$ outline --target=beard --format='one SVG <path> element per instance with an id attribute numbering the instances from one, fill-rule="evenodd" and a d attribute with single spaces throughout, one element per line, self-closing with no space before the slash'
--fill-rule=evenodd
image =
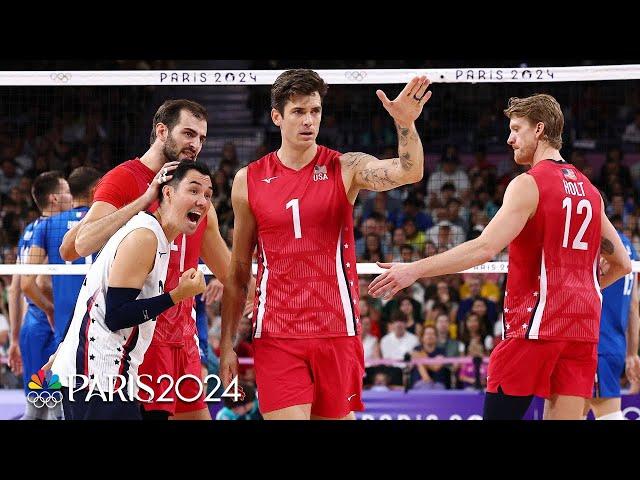
<path id="1" fill-rule="evenodd" d="M 179 156 L 181 152 L 176 142 L 173 138 L 171 134 L 169 134 L 166 142 L 163 148 L 163 154 L 166 158 L 166 162 L 174 161 L 179 162 L 180 160 Z"/>

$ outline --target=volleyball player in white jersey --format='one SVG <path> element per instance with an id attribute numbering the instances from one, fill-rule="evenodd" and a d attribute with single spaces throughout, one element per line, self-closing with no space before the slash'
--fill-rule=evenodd
<path id="1" fill-rule="evenodd" d="M 201 293 L 205 288 L 203 273 L 192 268 L 183 273 L 177 287 L 165 294 L 163 289 L 168 267 L 170 244 L 179 234 L 191 235 L 208 212 L 211 205 L 212 181 L 209 169 L 204 164 L 187 161 L 181 163 L 171 176 L 160 177 L 159 181 L 164 183 L 159 192 L 160 205 L 154 214 L 140 212 L 119 230 L 107 243 L 90 269 L 80 291 L 73 318 L 52 364 L 52 373 L 57 374 L 62 385 L 63 405 L 66 419 L 141 419 L 140 403 L 136 400 L 138 393 L 137 371 L 154 333 L 156 316 L 182 300 Z"/>

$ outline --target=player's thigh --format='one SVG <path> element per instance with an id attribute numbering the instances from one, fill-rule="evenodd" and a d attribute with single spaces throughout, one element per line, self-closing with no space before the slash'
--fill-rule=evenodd
<path id="1" fill-rule="evenodd" d="M 551 395 L 573 397 L 581 397 L 587 399 L 592 397 L 597 364 L 597 343 L 578 342 L 566 341 L 561 353 L 551 375 Z"/>
<path id="2" fill-rule="evenodd" d="M 364 411 L 364 404 L 362 400 L 362 386 L 365 373 L 362 343 L 358 336 L 350 336 L 319 339 L 315 339 L 315 346 L 311 364 L 313 374 L 315 393 L 311 411 L 312 415 L 316 417 L 335 419 L 341 419 L 347 417 L 354 411 Z"/>
<path id="3" fill-rule="evenodd" d="M 354 412 L 352 411 L 345 416 L 340 418 L 336 418 L 324 417 L 312 414 L 310 419 L 313 420 L 356 420 L 356 417 Z"/>
<path id="4" fill-rule="evenodd" d="M 295 405 L 288 407 L 267 412 L 262 412 L 263 418 L 266 420 L 309 420 L 311 417 L 311 404 Z"/>
<path id="5" fill-rule="evenodd" d="M 611 414 L 617 412 L 621 410 L 621 397 L 615 397 L 613 398 L 595 398 L 591 400 L 591 409 L 593 412 L 596 419 L 603 416 Z"/>
<path id="6" fill-rule="evenodd" d="M 545 402 L 545 407 L 543 417 L 544 420 L 580 420 L 583 418 L 584 402 L 584 397 L 578 396 L 552 394 Z"/>
<path id="7" fill-rule="evenodd" d="M 313 403 L 314 397 L 314 382 L 309 363 L 309 339 L 256 338 L 253 343 L 254 349 L 254 361 L 256 380 L 261 412 L 266 418 L 268 413 L 296 406 L 302 406 Z"/>

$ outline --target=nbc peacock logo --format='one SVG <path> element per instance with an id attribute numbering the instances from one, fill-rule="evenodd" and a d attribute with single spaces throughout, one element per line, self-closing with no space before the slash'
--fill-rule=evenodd
<path id="1" fill-rule="evenodd" d="M 28 384 L 29 392 L 26 399 L 37 408 L 41 408 L 45 406 L 52 408 L 56 406 L 62 401 L 61 384 L 58 375 L 52 373 L 49 369 L 46 373 L 41 369 L 37 373 L 32 375 Z"/>

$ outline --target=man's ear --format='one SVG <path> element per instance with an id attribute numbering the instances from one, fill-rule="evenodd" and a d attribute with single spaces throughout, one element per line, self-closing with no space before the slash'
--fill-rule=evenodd
<path id="1" fill-rule="evenodd" d="M 282 116 L 278 110 L 274 108 L 272 108 L 271 113 L 271 118 L 273 122 L 276 126 L 280 127 L 282 122 Z"/>

